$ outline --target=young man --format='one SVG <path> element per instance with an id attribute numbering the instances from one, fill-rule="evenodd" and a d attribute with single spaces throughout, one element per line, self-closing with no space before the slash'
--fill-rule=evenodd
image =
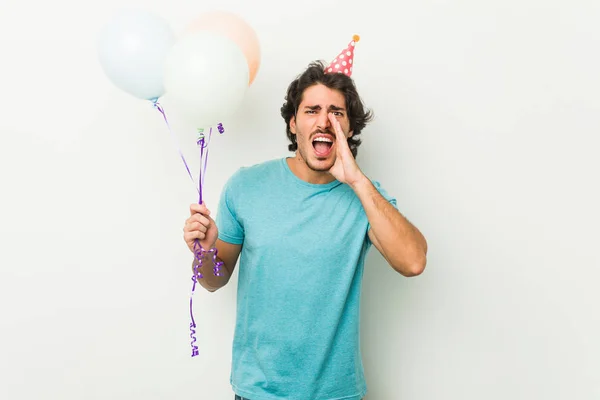
<path id="1" fill-rule="evenodd" d="M 419 275 L 425 267 L 427 246 L 424 236 L 396 209 L 396 202 L 379 185 L 364 175 L 354 159 L 361 141 L 357 138 L 372 116 L 365 110 L 350 75 L 349 63 L 342 64 L 340 56 L 352 53 L 354 41 L 328 66 L 317 62 L 310 64 L 306 71 L 290 84 L 281 113 L 286 123 L 290 149 L 296 156 L 272 160 L 238 170 L 229 180 L 222 191 L 216 223 L 205 205 L 191 205 L 191 217 L 185 223 L 184 238 L 192 253 L 196 239 L 204 249 L 216 248 L 223 264 L 221 277 L 213 274 L 210 260 L 203 261 L 201 285 L 211 292 L 228 283 L 240 255 L 237 304 L 237 319 L 234 338 L 231 383 L 237 399 L 260 400 L 360 400 L 367 393 L 359 345 L 359 314 L 360 292 L 365 257 L 372 244 L 377 248 L 393 269 L 407 277 Z"/>

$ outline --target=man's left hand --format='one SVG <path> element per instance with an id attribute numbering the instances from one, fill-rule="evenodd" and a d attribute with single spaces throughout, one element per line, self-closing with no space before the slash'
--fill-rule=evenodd
<path id="1" fill-rule="evenodd" d="M 331 112 L 328 117 L 335 132 L 336 138 L 335 144 L 336 148 L 336 159 L 334 164 L 329 171 L 338 181 L 351 185 L 351 186 L 359 181 L 364 175 L 358 166 L 354 157 L 348 145 L 346 136 L 343 131 L 339 122 Z"/>

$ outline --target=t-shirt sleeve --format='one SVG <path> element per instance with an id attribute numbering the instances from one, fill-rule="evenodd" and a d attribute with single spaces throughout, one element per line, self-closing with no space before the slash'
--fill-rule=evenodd
<path id="1" fill-rule="evenodd" d="M 384 198 L 389 202 L 397 209 L 397 203 L 396 198 L 390 195 L 381 185 L 378 181 L 372 181 L 372 182 L 375 187 Z"/>
<path id="2" fill-rule="evenodd" d="M 381 185 L 378 181 L 372 181 L 373 184 L 380 194 L 391 204 L 397 209 L 397 202 L 396 198 L 390 195 Z M 368 233 L 371 227 L 370 222 L 367 227 L 367 236 L 366 240 L 370 246 L 371 242 L 368 236 Z"/>
<path id="3" fill-rule="evenodd" d="M 218 238 L 223 241 L 233 244 L 242 244 L 244 240 L 244 230 L 236 213 L 235 206 L 235 192 L 232 178 L 226 184 L 221 192 L 217 214 L 216 220 L 215 221 L 219 231 Z"/>

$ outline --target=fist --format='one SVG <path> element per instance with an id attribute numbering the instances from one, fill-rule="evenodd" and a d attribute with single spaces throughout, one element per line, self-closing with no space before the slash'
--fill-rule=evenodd
<path id="1" fill-rule="evenodd" d="M 195 253 L 196 246 L 195 243 L 197 239 L 204 250 L 209 250 L 215 246 L 218 235 L 218 230 L 214 221 L 210 216 L 210 212 L 204 204 L 192 204 L 190 207 L 190 216 L 185 222 L 183 231 L 186 244 L 192 253 Z"/>

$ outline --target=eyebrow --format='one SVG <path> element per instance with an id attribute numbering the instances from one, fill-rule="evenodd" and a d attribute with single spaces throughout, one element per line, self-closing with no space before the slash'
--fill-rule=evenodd
<path id="1" fill-rule="evenodd" d="M 330 105 L 328 108 L 329 111 L 346 111 L 345 108 L 333 105 Z M 315 110 L 319 110 L 323 108 L 319 105 L 315 105 L 309 106 L 308 105 L 303 107 L 306 109 Z"/>

